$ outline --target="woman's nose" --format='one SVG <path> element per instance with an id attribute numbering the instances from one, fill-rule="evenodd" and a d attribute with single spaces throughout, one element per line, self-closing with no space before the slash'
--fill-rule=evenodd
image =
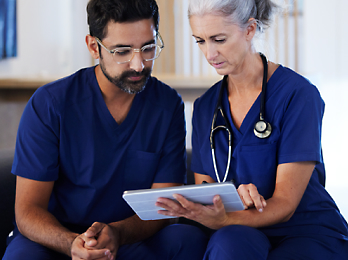
<path id="1" fill-rule="evenodd" d="M 206 46 L 206 50 L 205 55 L 207 60 L 210 61 L 214 61 L 218 55 L 217 47 L 212 44 L 207 44 Z"/>

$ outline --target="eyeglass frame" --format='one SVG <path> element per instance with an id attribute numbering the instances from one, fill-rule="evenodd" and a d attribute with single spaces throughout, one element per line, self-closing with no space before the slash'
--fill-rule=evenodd
<path id="1" fill-rule="evenodd" d="M 133 54 L 130 60 L 122 62 L 117 62 L 116 60 L 116 63 L 120 64 L 124 64 L 129 62 L 134 58 L 135 54 L 135 52 L 141 52 L 142 54 L 143 49 L 150 46 L 155 47 L 153 46 L 159 47 L 159 51 L 158 56 L 152 59 L 145 59 L 143 58 L 144 61 L 151 61 L 157 59 L 160 55 L 161 52 L 165 46 L 162 38 L 159 32 L 156 34 L 156 38 L 159 38 L 161 45 L 159 45 L 156 43 L 149 44 L 144 46 L 140 48 L 125 47 L 121 47 L 117 48 L 111 50 L 106 47 L 98 37 L 94 37 L 99 45 L 100 45 L 108 52 L 114 56 L 115 53 L 119 50 L 132 50 L 133 52 Z"/>

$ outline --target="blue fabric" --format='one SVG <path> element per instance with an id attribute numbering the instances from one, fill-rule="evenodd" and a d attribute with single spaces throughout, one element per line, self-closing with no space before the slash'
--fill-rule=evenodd
<path id="1" fill-rule="evenodd" d="M 324 111 L 324 103 L 316 87 L 301 76 L 287 68 L 281 66 L 274 72 L 267 85 L 267 89 L 265 109 L 265 118 L 272 126 L 272 134 L 267 139 L 258 139 L 253 132 L 255 123 L 259 120 L 260 104 L 260 95 L 256 100 L 246 116 L 239 130 L 232 123 L 229 107 L 226 89 L 221 103 L 231 125 L 233 134 L 233 152 L 231 160 L 231 166 L 227 180 L 233 180 L 237 187 L 241 184 L 254 183 L 261 195 L 267 199 L 271 197 L 275 187 L 276 171 L 279 164 L 303 161 L 316 161 L 316 165 L 308 186 L 298 207 L 292 218 L 287 222 L 261 229 L 267 236 L 283 236 L 287 235 L 320 234 L 341 239 L 348 240 L 348 234 L 347 223 L 340 213 L 336 205 L 325 189 L 325 171 L 321 149 L 321 137 L 322 119 Z M 192 144 L 192 157 L 191 170 L 197 173 L 209 175 L 216 181 L 209 140 L 212 119 L 216 105 L 221 84 L 221 80 L 208 90 L 204 95 L 197 99 L 194 105 Z M 221 180 L 223 179 L 227 160 L 228 149 L 226 131 L 219 131 L 215 137 L 215 141 L 217 164 Z M 217 124 L 223 124 L 222 116 L 218 116 Z"/>
<path id="2" fill-rule="evenodd" d="M 16 16 L 16 0 L 0 0 L 0 59 L 8 57 L 15 57 L 17 54 L 17 30 L 16 25 L 17 27 Z"/>
<path id="3" fill-rule="evenodd" d="M 316 235 L 310 234 L 299 236 L 267 237 L 264 233 L 256 229 L 250 227 L 234 225 L 236 226 L 228 226 L 220 229 L 213 234 L 208 244 L 206 253 L 203 260 L 223 260 L 242 259 L 273 260 L 310 260 L 308 259 L 317 260 L 348 260 L 348 241 L 325 236 L 326 235 Z"/>
<path id="4" fill-rule="evenodd" d="M 166 227 L 151 237 L 141 242 L 125 245 L 120 247 L 117 254 L 117 260 L 131 260 L 135 259 L 150 260 L 164 260 L 169 259 L 186 260 L 202 260 L 207 244 L 207 237 L 199 228 L 187 225 L 178 224 Z M 30 240 L 23 236 L 16 230 L 9 247 L 8 247 L 3 260 L 15 260 L 19 259 L 34 260 L 67 260 L 71 258 L 53 251 Z"/>
<path id="5" fill-rule="evenodd" d="M 107 223 L 119 221 L 135 214 L 121 196 L 125 190 L 150 188 L 153 183 L 184 183 L 186 171 L 184 105 L 176 91 L 154 78 L 150 78 L 144 91 L 136 95 L 127 117 L 122 124 L 118 125 L 110 113 L 104 101 L 93 68 L 82 69 L 68 77 L 39 88 L 30 99 L 24 111 L 18 131 L 15 156 L 12 171 L 16 175 L 40 181 L 55 181 L 54 189 L 49 204 L 49 211 L 63 224 L 76 232 L 83 232 L 95 221 Z"/>

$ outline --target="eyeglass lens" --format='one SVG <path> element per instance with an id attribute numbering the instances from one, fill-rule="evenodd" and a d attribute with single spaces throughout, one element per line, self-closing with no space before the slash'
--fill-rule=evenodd
<path id="1" fill-rule="evenodd" d="M 115 61 L 121 63 L 128 62 L 133 58 L 134 54 L 134 52 L 139 52 L 139 50 L 131 48 L 125 47 L 124 48 L 120 48 L 116 50 L 115 51 L 113 56 L 114 56 Z M 153 60 L 157 58 L 158 57 L 161 50 L 160 46 L 153 44 L 145 46 L 144 47 L 140 49 L 142 57 L 145 61 Z"/>

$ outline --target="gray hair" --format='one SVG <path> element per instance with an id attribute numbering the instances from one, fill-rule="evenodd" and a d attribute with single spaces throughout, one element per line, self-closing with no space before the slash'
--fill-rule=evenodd
<path id="1" fill-rule="evenodd" d="M 238 24 L 241 28 L 246 28 L 249 24 L 250 17 L 256 20 L 258 26 L 258 30 L 262 32 L 265 28 L 269 27 L 271 21 L 271 17 L 275 7 L 278 7 L 270 0 L 190 0 L 189 5 L 188 14 L 189 18 L 194 15 L 201 16 L 206 14 L 210 14 L 221 15 L 230 19 L 232 23 Z"/>

